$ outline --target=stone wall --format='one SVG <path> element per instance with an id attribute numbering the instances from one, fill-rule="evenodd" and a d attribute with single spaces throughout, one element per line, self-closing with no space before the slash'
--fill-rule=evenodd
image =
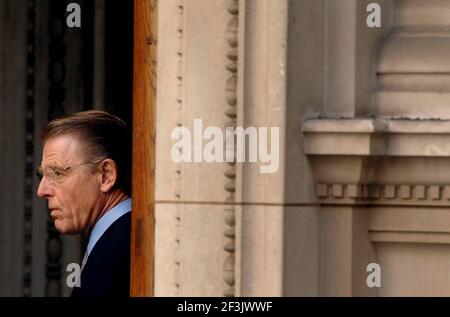
<path id="1" fill-rule="evenodd" d="M 444 272 L 448 242 L 447 188 L 448 138 L 447 79 L 447 49 L 448 25 L 448 1 L 388 0 L 376 1 L 381 7 L 381 28 L 369 28 L 366 23 L 368 0 L 278 1 L 265 0 L 209 1 L 171 0 L 159 2 L 159 42 L 156 198 L 156 295 L 299 296 L 448 295 L 450 291 Z M 178 126 L 192 127 L 194 118 L 201 118 L 206 125 L 223 127 L 227 125 L 280 127 L 280 166 L 275 174 L 260 174 L 258 164 L 238 163 L 175 163 L 171 158 L 171 131 Z M 369 288 L 366 282 L 370 262 L 381 265 L 382 288 Z"/>

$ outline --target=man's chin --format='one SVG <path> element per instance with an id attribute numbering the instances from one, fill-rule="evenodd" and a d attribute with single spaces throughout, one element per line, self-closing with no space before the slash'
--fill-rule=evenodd
<path id="1" fill-rule="evenodd" d="M 60 234 L 71 235 L 76 234 L 75 230 L 72 229 L 74 228 L 71 228 L 64 224 L 64 222 L 58 219 L 56 219 L 54 223 L 54 225 L 56 229 Z"/>

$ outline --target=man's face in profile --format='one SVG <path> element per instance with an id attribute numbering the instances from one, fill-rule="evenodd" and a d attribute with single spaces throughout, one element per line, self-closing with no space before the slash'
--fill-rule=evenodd
<path id="1" fill-rule="evenodd" d="M 51 216 L 55 221 L 55 226 L 58 231 L 63 234 L 74 234 L 82 232 L 89 229 L 92 225 L 91 215 L 96 208 L 100 205 L 102 197 L 100 187 L 101 175 L 93 170 L 94 165 L 86 161 L 82 146 L 77 138 L 69 135 L 61 135 L 49 139 L 44 143 L 42 163 L 39 169 L 43 177 L 39 185 L 37 192 L 38 196 L 47 200 Z"/>

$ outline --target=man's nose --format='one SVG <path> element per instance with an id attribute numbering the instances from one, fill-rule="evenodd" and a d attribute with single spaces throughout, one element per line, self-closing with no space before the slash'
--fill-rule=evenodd
<path id="1" fill-rule="evenodd" d="M 45 177 L 40 181 L 37 191 L 37 195 L 41 198 L 45 198 L 49 197 L 53 195 L 53 190 L 51 186 L 50 187 Z"/>

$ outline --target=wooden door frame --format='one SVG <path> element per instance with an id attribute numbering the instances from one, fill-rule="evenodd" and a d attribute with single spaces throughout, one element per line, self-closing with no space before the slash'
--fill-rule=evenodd
<path id="1" fill-rule="evenodd" d="M 155 151 L 156 129 L 156 68 L 157 48 L 156 44 L 157 28 L 157 0 L 134 0 L 134 4 L 133 85 L 133 122 L 132 126 L 133 138 L 132 160 L 133 168 L 132 191 L 133 202 L 131 248 L 131 269 L 130 296 L 154 296 L 154 251 L 155 237 L 154 233 L 155 219 Z"/>

